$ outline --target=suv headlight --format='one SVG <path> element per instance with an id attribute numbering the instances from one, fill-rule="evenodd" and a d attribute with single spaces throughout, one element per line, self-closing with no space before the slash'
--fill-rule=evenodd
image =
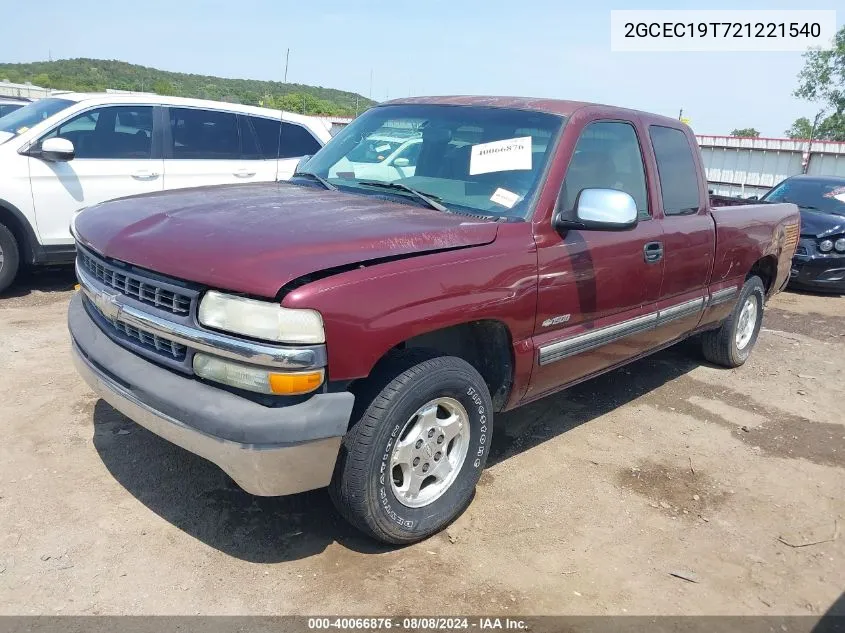
<path id="1" fill-rule="evenodd" d="M 845 252 L 845 238 L 840 238 L 835 241 L 834 246 L 836 251 L 839 252 Z"/>
<path id="2" fill-rule="evenodd" d="M 199 322 L 205 326 L 268 341 L 301 344 L 319 344 L 325 342 L 325 335 L 321 315 L 315 310 L 285 308 L 273 302 L 255 300 L 214 291 L 207 291 L 201 300 L 198 313 Z"/>
<path id="3" fill-rule="evenodd" d="M 830 252 L 834 247 L 834 243 L 829 239 L 823 239 L 819 244 L 819 250 L 824 253 Z"/>

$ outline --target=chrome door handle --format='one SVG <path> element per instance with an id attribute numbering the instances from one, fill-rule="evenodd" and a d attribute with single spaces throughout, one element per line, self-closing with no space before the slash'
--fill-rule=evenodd
<path id="1" fill-rule="evenodd" d="M 157 178 L 160 173 L 143 170 L 137 171 L 131 174 L 132 178 L 139 180 L 151 180 Z"/>
<path id="2" fill-rule="evenodd" d="M 254 171 L 251 172 L 246 170 L 241 170 L 234 172 L 234 174 L 233 175 L 240 178 L 244 178 L 251 177 L 255 175 Z"/>
<path id="3" fill-rule="evenodd" d="M 645 244 L 643 249 L 644 253 L 644 258 L 647 263 L 655 263 L 661 260 L 664 254 L 664 250 L 662 242 L 654 241 L 656 242 L 650 242 Z"/>

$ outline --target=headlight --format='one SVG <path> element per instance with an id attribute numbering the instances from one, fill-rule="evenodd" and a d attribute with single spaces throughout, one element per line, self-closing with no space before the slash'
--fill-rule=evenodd
<path id="1" fill-rule="evenodd" d="M 845 238 L 840 238 L 835 241 L 834 246 L 836 251 L 839 252 L 845 252 Z"/>
<path id="2" fill-rule="evenodd" d="M 215 291 L 207 291 L 200 302 L 198 317 L 201 324 L 210 327 L 229 332 L 236 333 L 268 341 L 305 344 L 316 344 L 326 342 L 321 314 L 313 310 L 284 308 L 272 302 L 255 300 L 222 293 Z"/>
<path id="3" fill-rule="evenodd" d="M 819 250 L 824 253 L 830 252 L 834 247 L 834 243 L 828 239 L 824 239 L 819 244 Z"/>
<path id="4" fill-rule="evenodd" d="M 203 378 L 242 389 L 266 394 L 285 395 L 299 395 L 311 392 L 318 388 L 324 381 L 324 369 L 305 372 L 279 372 L 260 367 L 243 364 L 196 352 L 193 359 L 193 367 L 196 374 Z"/>

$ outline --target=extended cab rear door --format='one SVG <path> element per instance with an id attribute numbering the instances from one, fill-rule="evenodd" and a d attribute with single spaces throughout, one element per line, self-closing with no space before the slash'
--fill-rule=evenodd
<path id="1" fill-rule="evenodd" d="M 534 341 L 538 354 L 525 399 L 532 399 L 648 351 L 656 304 L 659 298 L 664 264 L 663 258 L 652 255 L 653 247 L 661 243 L 663 235 L 646 174 L 643 146 L 647 142 L 646 131 L 635 117 L 624 119 L 601 118 L 601 112 L 581 116 L 577 111 L 567 124 L 557 151 L 559 161 L 568 160 L 555 209 L 572 209 L 580 191 L 591 188 L 621 189 L 633 197 L 639 210 L 639 221 L 634 229 L 622 231 L 592 231 L 571 229 L 562 234 L 556 233 L 547 217 L 533 224 L 538 248 L 538 302 Z"/>
<path id="2" fill-rule="evenodd" d="M 712 268 L 715 249 L 715 226 L 709 212 L 706 186 L 703 180 L 696 140 L 689 130 L 679 122 L 675 128 L 672 123 L 662 121 L 658 124 L 648 124 L 649 143 L 658 176 L 659 195 L 656 201 L 662 215 L 662 250 L 665 263 L 662 288 L 658 305 L 659 318 L 654 334 L 654 345 L 663 345 L 696 328 L 707 300 L 707 284 Z"/>

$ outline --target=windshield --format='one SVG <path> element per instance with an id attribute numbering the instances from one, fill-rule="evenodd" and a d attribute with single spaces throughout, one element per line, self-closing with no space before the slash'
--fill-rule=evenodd
<path id="1" fill-rule="evenodd" d="M 301 168 L 326 179 L 341 190 L 370 195 L 393 195 L 418 202 L 411 193 L 398 187 L 389 190 L 366 183 L 393 183 L 409 187 L 439 202 L 449 210 L 522 218 L 528 215 L 555 140 L 564 122 L 563 117 L 539 112 L 483 107 L 421 104 L 401 105 L 375 107 L 363 114 L 340 132 Z M 397 150 L 396 156 L 389 161 L 384 160 Z"/>
<path id="2" fill-rule="evenodd" d="M 838 215 L 845 216 L 845 180 L 838 182 L 808 179 L 787 179 L 763 196 L 763 200 L 769 202 L 790 202 L 802 207 Z"/>
<path id="3" fill-rule="evenodd" d="M 353 149 L 347 154 L 347 158 L 352 162 L 371 163 L 377 163 L 383 161 L 399 147 L 401 143 L 397 141 L 392 141 L 375 137 L 377 138 L 369 138 L 367 142 L 363 142 Z"/>
<path id="4" fill-rule="evenodd" d="M 27 105 L 7 115 L 0 118 L 0 131 L 7 132 L 16 135 L 22 133 L 62 110 L 74 104 L 74 101 L 56 98 L 45 98 Z"/>

